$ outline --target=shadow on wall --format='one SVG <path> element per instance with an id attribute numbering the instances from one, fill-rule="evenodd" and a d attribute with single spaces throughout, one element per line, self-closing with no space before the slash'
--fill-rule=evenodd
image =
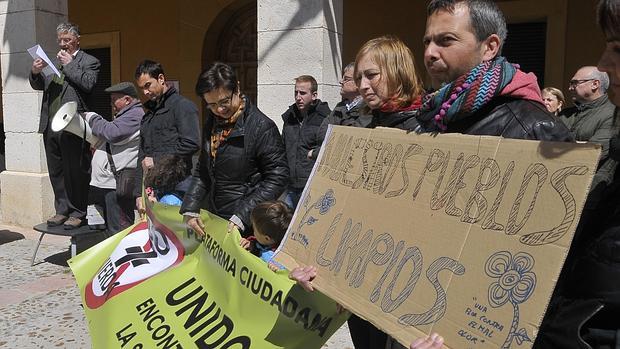
<path id="1" fill-rule="evenodd" d="M 327 28 L 337 28 L 337 24 L 335 11 L 333 7 L 333 2 L 339 0 L 331 0 L 323 1 L 324 4 L 328 4 L 330 6 L 303 6 L 304 0 L 297 0 L 299 3 L 297 11 L 288 23 L 287 28 L 295 27 L 299 27 L 308 22 L 321 13 L 321 9 L 324 8 L 325 19 Z M 332 54 L 332 58 L 335 76 L 340 76 L 341 72 L 339 70 L 341 63 L 337 58 L 342 56 L 337 33 L 332 30 L 328 30 L 330 45 L 332 52 L 338 52 L 337 56 Z M 272 50 L 278 46 L 283 38 L 291 34 L 291 31 L 281 31 L 278 37 L 270 45 L 258 58 L 259 62 L 265 59 L 271 54 Z"/>
<path id="2" fill-rule="evenodd" d="M 4 15 L 3 46 L 5 51 L 0 53 L 5 54 L 11 54 L 10 59 L 2 61 L 9 63 L 1 65 L 2 73 L 2 92 L 21 92 L 22 86 L 18 86 L 25 82 L 23 89 L 28 91 L 29 87 L 27 80 L 29 76 L 32 60 L 30 56 L 27 52 L 28 48 L 34 46 L 38 42 L 31 41 L 33 37 L 25 35 L 20 35 L 20 31 L 27 30 L 26 26 L 29 22 L 25 24 L 24 17 L 19 14 L 31 8 L 27 1 L 20 0 L 0 0 L 6 4 L 6 12 L 14 15 Z M 0 122 L 0 171 L 5 169 L 5 140 L 6 138 L 4 122 L 8 120 L 8 133 L 16 132 L 15 122 L 15 115 L 7 115 L 5 114 Z M 57 50 L 55 31 L 43 35 L 37 33 L 36 38 L 43 41 L 38 43 L 46 50 Z M 65 0 L 48 0 L 55 3 L 60 4 Z M 37 114 L 32 116 L 38 119 L 39 115 L 37 110 Z M 3 104 L 7 102 L 3 97 Z M 48 51 L 48 55 L 52 53 Z"/>

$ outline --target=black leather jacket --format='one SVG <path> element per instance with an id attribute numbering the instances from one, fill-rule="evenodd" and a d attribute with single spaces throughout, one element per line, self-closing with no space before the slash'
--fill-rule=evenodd
<path id="1" fill-rule="evenodd" d="M 203 208 L 226 219 L 230 219 L 233 215 L 240 219 L 245 227 L 243 234 L 247 236 L 251 231 L 250 213 L 259 202 L 270 200 L 276 200 L 285 190 L 289 175 L 284 146 L 276 125 L 246 98 L 244 112 L 239 118 L 230 134 L 219 146 L 215 160 L 211 156 L 211 132 L 214 125 L 214 117 L 211 113 L 207 118 L 203 132 L 204 137 L 203 148 L 193 174 L 192 182 L 184 197 L 180 212 L 198 212 Z"/>
<path id="2" fill-rule="evenodd" d="M 448 124 L 447 133 L 459 133 L 473 135 L 501 136 L 507 138 L 518 139 L 552 141 L 574 141 L 573 137 L 565 125 L 558 119 L 549 114 L 543 105 L 534 101 L 507 97 L 496 97 L 485 106 L 473 114 Z M 426 114 L 418 118 L 426 131 L 434 131 L 435 127 L 432 119 L 433 115 Z"/>

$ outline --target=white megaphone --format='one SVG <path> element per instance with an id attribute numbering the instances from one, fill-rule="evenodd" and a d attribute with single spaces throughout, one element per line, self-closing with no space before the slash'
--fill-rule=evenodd
<path id="1" fill-rule="evenodd" d="M 98 137 L 94 136 L 89 125 L 77 112 L 77 102 L 71 101 L 62 105 L 52 118 L 51 127 L 52 131 L 56 132 L 65 131 L 70 132 L 82 138 L 83 138 L 93 146 L 99 142 Z"/>

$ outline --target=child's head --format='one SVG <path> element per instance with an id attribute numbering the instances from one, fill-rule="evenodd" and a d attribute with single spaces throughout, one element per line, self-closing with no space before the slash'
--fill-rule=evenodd
<path id="1" fill-rule="evenodd" d="M 187 171 L 185 159 L 177 155 L 163 155 L 155 161 L 154 166 L 145 173 L 144 184 L 146 188 L 150 187 L 160 195 L 169 193 L 175 190 L 175 187 L 187 177 Z"/>
<path id="2" fill-rule="evenodd" d="M 267 201 L 259 204 L 254 208 L 251 214 L 251 219 L 256 239 L 261 245 L 269 246 L 274 245 L 279 245 L 282 240 L 291 221 L 292 217 L 292 213 L 289 207 L 284 203 L 280 201 Z"/>

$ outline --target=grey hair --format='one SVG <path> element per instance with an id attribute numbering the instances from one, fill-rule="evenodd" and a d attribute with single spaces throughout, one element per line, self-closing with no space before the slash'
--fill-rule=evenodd
<path id="1" fill-rule="evenodd" d="M 355 61 L 349 63 L 344 67 L 343 67 L 342 72 L 344 75 L 344 72 L 348 70 L 356 68 L 355 67 Z"/>
<path id="2" fill-rule="evenodd" d="M 507 36 L 508 32 L 505 18 L 502 12 L 494 1 L 486 0 L 431 0 L 427 7 L 427 15 L 429 16 L 440 10 L 448 11 L 450 13 L 454 13 L 455 8 L 458 4 L 462 4 L 468 6 L 470 17 L 470 24 L 479 43 L 485 40 L 490 36 L 496 34 L 500 39 L 498 55 L 501 54 L 502 48 Z"/>
<path id="3" fill-rule="evenodd" d="M 80 35 L 79 28 L 78 26 L 74 24 L 69 22 L 64 22 L 66 23 L 61 23 L 57 26 L 56 31 L 58 33 L 63 33 L 67 32 L 77 37 L 81 36 Z"/>
<path id="4" fill-rule="evenodd" d="M 609 77 L 607 73 L 606 72 L 602 72 L 597 69 L 595 67 L 589 77 L 591 79 L 599 80 L 600 84 L 601 92 L 606 93 L 609 87 L 610 83 Z"/>

